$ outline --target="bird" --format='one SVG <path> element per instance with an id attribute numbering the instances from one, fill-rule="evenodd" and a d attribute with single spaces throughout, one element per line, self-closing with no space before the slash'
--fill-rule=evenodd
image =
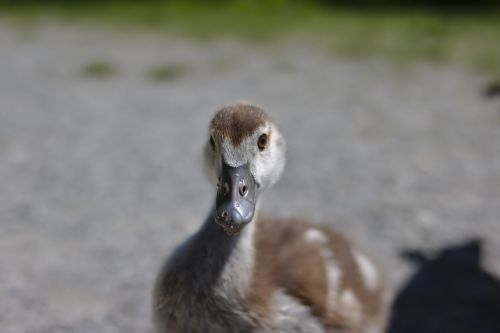
<path id="1" fill-rule="evenodd" d="M 257 213 L 264 192 L 279 179 L 285 165 L 286 141 L 263 107 L 247 103 L 235 103 L 219 109 L 210 121 L 208 135 L 203 150 L 205 171 L 216 192 L 214 204 L 199 228 L 173 251 L 160 270 L 153 291 L 153 319 L 157 333 L 237 332 L 242 333 L 383 333 L 389 314 L 389 294 L 379 270 L 372 260 L 345 237 L 325 224 L 316 224 L 300 218 L 260 219 Z"/>

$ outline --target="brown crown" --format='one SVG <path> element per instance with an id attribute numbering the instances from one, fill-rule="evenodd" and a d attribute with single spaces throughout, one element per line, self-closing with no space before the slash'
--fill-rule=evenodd
<path id="1" fill-rule="evenodd" d="M 218 111 L 213 118 L 211 122 L 210 127 L 218 137 L 229 139 L 234 146 L 238 146 L 244 139 L 252 134 L 255 130 L 257 128 L 265 125 L 270 119 L 264 110 L 256 106 L 248 104 L 237 104 L 235 105 L 227 106 Z"/>

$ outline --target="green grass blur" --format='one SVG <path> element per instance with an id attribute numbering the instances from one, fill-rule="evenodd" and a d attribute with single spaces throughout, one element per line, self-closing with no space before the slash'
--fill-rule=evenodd
<path id="1" fill-rule="evenodd" d="M 500 77 L 500 15 L 498 11 L 486 9 L 482 6 L 477 8 L 463 7 L 455 8 L 449 4 L 443 9 L 416 8 L 412 6 L 376 6 L 377 1 L 367 1 L 371 6 L 339 7 L 328 5 L 329 1 L 316 2 L 276 0 L 246 1 L 219 1 L 211 2 L 171 0 L 82 2 L 78 1 L 0 1 L 0 18 L 15 20 L 21 22 L 30 22 L 53 19 L 104 25 L 139 27 L 196 39 L 209 40 L 220 38 L 235 38 L 256 43 L 271 43 L 288 38 L 298 38 L 332 55 L 353 58 L 375 57 L 398 63 L 421 62 L 446 62 L 468 66 Z M 485 0 L 486 5 L 496 4 L 496 0 Z"/>

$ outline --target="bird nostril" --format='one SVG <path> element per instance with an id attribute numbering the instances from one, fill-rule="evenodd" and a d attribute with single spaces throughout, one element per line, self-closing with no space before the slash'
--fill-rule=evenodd
<path id="1" fill-rule="evenodd" d="M 247 194 L 248 190 L 247 186 L 246 185 L 242 185 L 240 188 L 240 192 L 239 190 L 241 196 L 245 196 Z"/>
<path id="2" fill-rule="evenodd" d="M 223 211 L 221 214 L 221 215 L 223 218 L 227 218 L 228 214 L 227 211 Z"/>

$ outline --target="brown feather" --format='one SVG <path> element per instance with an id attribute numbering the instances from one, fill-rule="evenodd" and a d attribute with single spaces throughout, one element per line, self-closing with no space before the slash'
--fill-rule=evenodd
<path id="1" fill-rule="evenodd" d="M 260 108 L 256 106 L 248 104 L 235 104 L 237 105 L 228 106 L 223 108 L 216 113 L 211 122 L 210 127 L 219 137 L 229 139 L 234 146 L 238 146 L 243 140 L 254 132 L 256 128 L 263 126 L 270 120 L 269 116 Z"/>
<path id="2" fill-rule="evenodd" d="M 328 308 L 328 285 L 325 259 L 321 251 L 326 247 L 334 253 L 334 261 L 340 268 L 342 272 L 338 295 L 345 290 L 351 290 L 362 307 L 363 318 L 378 321 L 378 317 L 382 316 L 384 305 L 382 288 L 372 291 L 368 290 L 352 253 L 351 244 L 343 237 L 330 228 L 319 225 L 313 225 L 301 220 L 289 219 L 291 220 L 258 221 L 255 237 L 255 265 L 247 300 L 249 307 L 262 316 L 269 315 L 270 307 L 273 294 L 276 290 L 281 289 L 310 307 L 313 314 L 322 321 L 326 328 L 343 328 L 350 329 L 362 326 L 363 322 L 353 322 L 349 309 L 343 309 L 340 303 L 332 309 Z M 314 228 L 324 233 L 328 237 L 327 243 L 309 242 L 304 239 L 304 235 L 309 228 Z"/>

